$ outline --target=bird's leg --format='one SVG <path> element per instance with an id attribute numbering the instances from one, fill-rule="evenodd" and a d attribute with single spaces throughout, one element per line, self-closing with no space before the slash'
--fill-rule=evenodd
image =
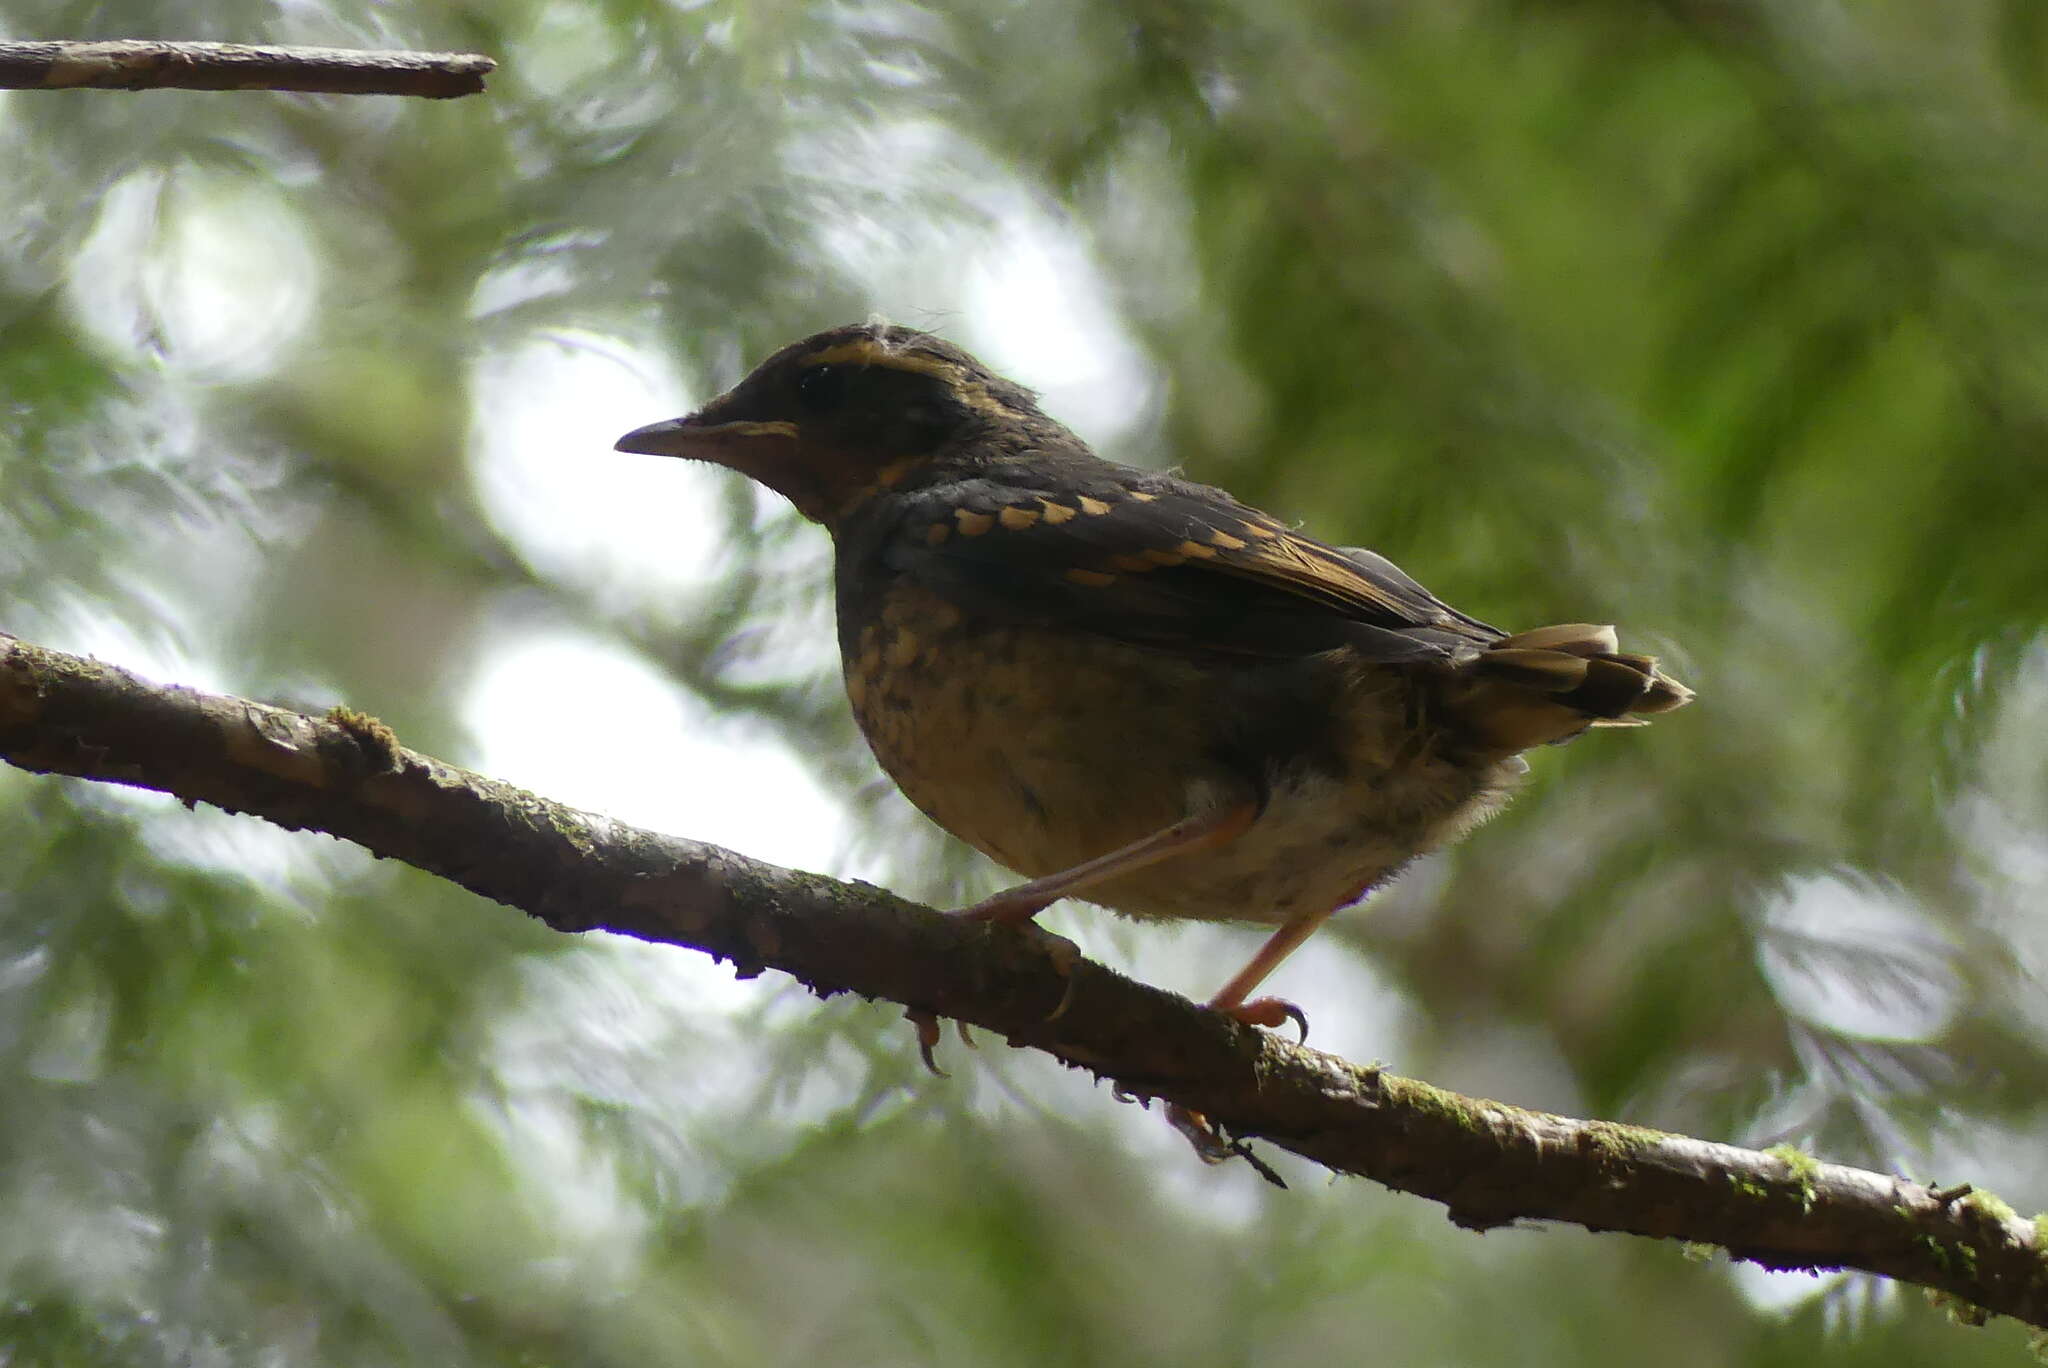
<path id="1" fill-rule="evenodd" d="M 953 914 L 964 918 L 987 921 L 1036 933 L 1062 975 L 1068 973 L 1081 954 L 1072 941 L 1036 927 L 1030 919 L 1061 897 L 1176 856 L 1218 846 L 1242 834 L 1256 819 L 1261 809 L 1256 802 L 1246 802 L 1191 815 L 1159 831 L 1074 867 L 1006 889 Z M 1057 1019 L 1070 1006 L 1072 983 L 1067 994 L 1046 1020 Z"/>
<path id="2" fill-rule="evenodd" d="M 1259 806 L 1251 801 L 1188 816 L 1157 832 L 1068 869 L 1008 888 L 960 911 L 955 915 L 1013 925 L 1029 920 L 1057 899 L 1179 855 L 1220 846 L 1242 834 L 1258 816 Z"/>
<path id="3" fill-rule="evenodd" d="M 1213 1010 L 1221 1011 L 1251 1025 L 1274 1028 L 1290 1018 L 1296 1022 L 1305 1041 L 1307 1030 L 1306 1018 L 1297 1006 L 1282 999 L 1269 997 L 1247 1000 L 1252 991 L 1335 912 L 1335 906 L 1318 912 L 1298 915 L 1280 926 L 1241 971 L 1230 980 L 1207 1004 Z"/>
<path id="4" fill-rule="evenodd" d="M 1341 903 L 1318 912 L 1297 915 L 1281 925 L 1252 958 L 1206 1005 L 1253 1026 L 1275 1028 L 1292 1018 L 1305 1041 L 1308 1022 L 1298 1005 L 1273 997 L 1247 1000 L 1251 992 L 1330 917 Z M 1224 1140 L 1201 1113 L 1174 1103 L 1167 1108 L 1167 1118 L 1187 1139 L 1204 1162 L 1219 1163 L 1243 1153 L 1242 1145 Z M 1264 1175 L 1276 1182 L 1268 1170 Z"/>

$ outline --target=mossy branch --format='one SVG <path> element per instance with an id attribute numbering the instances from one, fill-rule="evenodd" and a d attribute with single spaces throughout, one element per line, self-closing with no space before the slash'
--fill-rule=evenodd
<path id="1" fill-rule="evenodd" d="M 939 914 L 875 888 L 769 866 L 721 848 L 626 826 L 408 751 L 376 720 L 341 708 L 320 719 L 240 698 L 148 683 L 118 668 L 0 636 L 0 757 L 25 770 L 151 788 L 298 829 L 325 832 L 439 875 L 569 933 L 600 929 L 693 948 L 754 970 L 779 969 L 823 995 L 846 990 L 974 1024 L 1114 1081 L 1124 1092 L 1182 1103 L 1239 1137 L 1259 1137 L 1325 1166 L 1444 1204 L 1452 1221 L 1476 1231 L 1537 1219 L 1719 1247 L 1775 1269 L 1861 1269 L 1932 1288 L 1954 1300 L 2048 1328 L 2048 1273 L 2035 1226 L 1989 1196 L 1827 1163 L 1781 1147 L 1766 1153 L 1608 1122 L 1576 1120 L 1455 1094 L 1292 1044 L 1082 959 L 1066 976 L 1040 941 Z"/>

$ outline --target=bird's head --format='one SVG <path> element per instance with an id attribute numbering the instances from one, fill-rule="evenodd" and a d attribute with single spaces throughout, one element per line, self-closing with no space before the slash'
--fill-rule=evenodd
<path id="1" fill-rule="evenodd" d="M 618 451 L 702 459 L 733 468 L 786 496 L 806 518 L 832 526 L 848 511 L 937 458 L 959 452 L 993 432 L 1026 431 L 1045 422 L 1028 391 L 990 372 L 965 351 L 928 333 L 874 322 L 836 328 L 793 343 L 768 358 L 736 386 L 689 416 L 641 427 L 617 440 Z"/>

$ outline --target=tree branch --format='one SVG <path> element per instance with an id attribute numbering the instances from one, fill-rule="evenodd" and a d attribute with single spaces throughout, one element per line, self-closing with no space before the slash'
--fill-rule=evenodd
<path id="1" fill-rule="evenodd" d="M 1478 1231 L 1532 1218 L 1718 1246 L 1775 1269 L 1861 1269 L 1935 1289 L 1963 1302 L 2048 1328 L 2048 1278 L 2038 1229 L 1991 1196 L 1820 1162 L 1785 1147 L 1761 1152 L 1606 1122 L 1576 1120 L 1455 1094 L 1289 1043 L 1082 959 L 1066 973 L 1041 941 L 948 917 L 875 888 L 782 869 L 709 845 L 649 832 L 565 806 L 402 748 L 383 723 L 341 708 L 322 720 L 243 699 L 151 684 L 122 670 L 0 635 L 0 757 L 23 769 L 156 789 L 299 829 L 323 831 L 442 876 L 568 933 L 597 928 L 702 950 L 752 972 L 775 967 L 823 994 L 847 990 L 975 1024 L 1116 1082 L 1125 1092 L 1181 1103 L 1241 1136 L 1259 1136 L 1330 1168 L 1444 1203 L 1453 1222 Z"/>
<path id="2" fill-rule="evenodd" d="M 400 95 L 440 99 L 481 93 L 495 60 L 478 54 L 361 50 L 145 40 L 0 42 L 0 89 L 178 89 L 215 91 L 261 89 L 315 93 Z"/>

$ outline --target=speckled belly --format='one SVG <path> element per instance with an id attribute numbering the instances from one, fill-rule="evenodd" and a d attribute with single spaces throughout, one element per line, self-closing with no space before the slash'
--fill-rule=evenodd
<path id="1" fill-rule="evenodd" d="M 915 591 L 893 594 L 882 615 L 844 643 L 847 690 L 857 718 L 881 765 L 916 805 L 941 826 L 1014 871 L 1033 877 L 1057 872 L 1158 831 L 1195 811 L 1265 797 L 1260 817 L 1246 833 L 1221 847 L 1174 858 L 1088 890 L 1086 900 L 1136 916 L 1277 923 L 1303 911 L 1323 911 L 1359 896 L 1416 855 L 1455 838 L 1505 803 L 1521 763 L 1457 764 L 1413 732 L 1409 679 L 1383 667 L 1330 662 L 1330 670 L 1348 669 L 1347 687 L 1332 690 L 1330 746 L 1322 757 L 1269 756 L 1254 764 L 1228 758 L 1233 709 L 1260 705 L 1259 689 L 1190 658 L 1042 628 L 976 625 L 935 596 Z"/>

